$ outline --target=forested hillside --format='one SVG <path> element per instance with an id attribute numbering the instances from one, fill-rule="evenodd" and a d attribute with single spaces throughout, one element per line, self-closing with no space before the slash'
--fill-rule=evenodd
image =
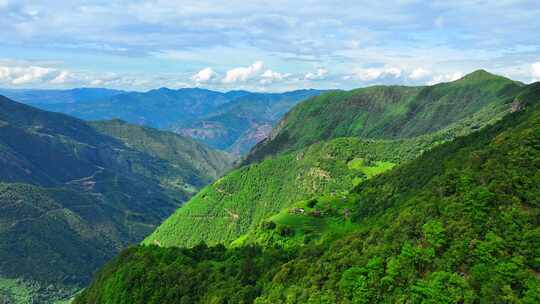
<path id="1" fill-rule="evenodd" d="M 515 99 L 516 91 L 513 97 L 506 96 L 503 103 L 500 99 L 494 99 L 492 103 L 487 103 L 470 115 L 451 123 L 440 130 L 422 135 L 403 139 L 372 139 L 342 138 L 325 142 L 326 138 L 312 130 L 314 134 L 304 147 L 300 147 L 301 141 L 297 142 L 298 150 L 281 153 L 257 163 L 245 166 L 231 172 L 219 180 L 205 188 L 161 225 L 145 240 L 147 244 L 158 243 L 164 246 L 192 246 L 202 241 L 211 244 L 223 242 L 228 243 L 257 226 L 264 218 L 277 213 L 285 207 L 289 207 L 296 201 L 306 199 L 325 193 L 347 190 L 360 178 L 358 174 L 365 171 L 379 173 L 389 169 L 394 165 L 414 159 L 422 153 L 439 144 L 470 133 L 496 121 L 511 111 L 511 105 Z M 345 115 L 372 117 L 369 110 L 357 109 L 355 104 L 339 111 Z M 336 109 L 312 113 L 312 121 L 326 121 L 329 116 L 336 115 Z M 318 103 L 325 95 L 302 103 L 299 107 L 316 107 L 311 103 Z M 520 85 L 500 77 L 489 76 L 510 86 L 520 88 Z M 346 98 L 331 101 L 325 100 L 327 107 L 333 107 L 344 102 Z M 304 124 L 299 123 L 289 128 L 290 132 L 296 133 L 296 127 L 306 132 Z M 329 124 L 327 128 L 344 126 L 348 121 L 344 120 Z M 377 87 L 371 89 L 379 91 L 392 90 L 396 88 Z M 422 89 L 401 87 L 398 91 L 413 91 Z M 477 74 L 471 74 L 465 79 L 473 79 Z M 364 179 L 371 178 L 374 174 L 363 175 Z M 389 113 L 379 115 L 391 115 L 393 108 L 389 108 Z M 482 81 L 478 87 L 488 86 Z M 471 92 L 477 92 L 475 88 L 467 88 Z M 254 148 L 256 156 L 259 147 Z M 295 109 L 287 117 L 299 110 Z M 311 141 L 320 143 L 310 145 Z M 442 95 L 443 100 L 449 95 Z"/>
<path id="2" fill-rule="evenodd" d="M 129 244 L 139 242 L 195 192 L 228 169 L 233 161 L 229 155 L 211 149 L 181 136 L 117 122 L 98 122 L 90 124 L 65 115 L 43 111 L 0 97 L 0 294 L 22 293 L 30 302 L 49 303 L 55 299 L 65 298 L 89 281 L 93 272 L 116 253 Z"/>
<path id="3" fill-rule="evenodd" d="M 493 125 L 433 148 L 416 159 L 360 183 L 346 194 L 329 193 L 304 202 L 264 221 L 253 234 L 240 238 L 232 248 L 197 246 L 190 249 L 137 246 L 123 252 L 101 270 L 90 287 L 77 298 L 75 303 L 438 303 L 538 303 L 540 299 L 540 201 L 540 173 L 540 82 L 526 87 L 513 99 L 516 103 L 515 111 Z"/>
<path id="4" fill-rule="evenodd" d="M 479 124 L 491 118 L 492 114 L 509 110 L 512 97 L 522 89 L 522 84 L 503 77 L 479 70 L 456 81 L 423 87 L 377 86 L 348 91 L 335 91 L 324 94 L 307 102 L 303 102 L 291 110 L 280 122 L 268 139 L 255 146 L 246 159 L 245 163 L 251 163 L 279 153 L 297 150 L 313 143 L 331 138 L 353 136 L 364 138 L 385 139 L 407 138 L 438 131 L 475 114 Z"/>

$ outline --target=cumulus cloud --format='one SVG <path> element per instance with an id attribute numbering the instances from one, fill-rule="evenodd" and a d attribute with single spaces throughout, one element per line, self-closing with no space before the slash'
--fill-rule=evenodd
<path id="1" fill-rule="evenodd" d="M 540 62 L 536 62 L 531 65 L 531 72 L 533 81 L 540 81 Z"/>
<path id="2" fill-rule="evenodd" d="M 113 73 L 91 73 L 79 71 L 72 71 L 56 67 L 51 63 L 43 63 L 8 60 L 0 60 L 0 86 L 29 88 L 33 87 L 40 88 L 57 87 L 61 88 L 72 87 L 100 86 L 124 88 L 132 88 L 148 86 L 147 79 L 135 76 L 120 75 Z"/>
<path id="3" fill-rule="evenodd" d="M 329 72 L 325 69 L 321 68 L 317 70 L 315 73 L 311 72 L 305 74 L 304 79 L 307 80 L 320 80 L 325 78 L 328 73 Z"/>
<path id="4" fill-rule="evenodd" d="M 280 81 L 285 79 L 291 75 L 287 73 L 281 73 L 270 70 L 266 70 L 261 76 L 260 83 L 264 85 L 273 83 L 276 81 Z"/>
<path id="5" fill-rule="evenodd" d="M 368 68 L 366 69 L 362 68 L 358 68 L 353 70 L 351 75 L 346 76 L 345 79 L 349 79 L 351 78 L 360 80 L 365 82 L 369 82 L 385 78 L 391 78 L 396 79 L 400 78 L 402 74 L 402 69 L 395 67 L 384 67 L 382 68 Z"/>
<path id="6" fill-rule="evenodd" d="M 65 84 L 71 81 L 72 75 L 70 72 L 66 71 L 61 71 L 55 78 L 50 81 L 51 84 Z"/>
<path id="7" fill-rule="evenodd" d="M 38 66 L 0 66 L 0 83 L 3 83 L 13 85 L 21 85 L 38 82 L 49 80 L 56 77 L 59 71 L 53 68 L 42 67 Z"/>
<path id="8" fill-rule="evenodd" d="M 217 74 L 212 68 L 208 67 L 201 70 L 195 74 L 191 77 L 191 80 L 199 84 L 207 83 L 213 80 L 217 77 Z"/>
<path id="9" fill-rule="evenodd" d="M 415 80 L 420 80 L 428 78 L 432 74 L 431 71 L 425 69 L 421 67 L 414 69 L 408 76 L 410 79 Z"/>
<path id="10" fill-rule="evenodd" d="M 262 61 L 258 61 L 247 67 L 238 67 L 227 71 L 226 75 L 223 79 L 222 82 L 226 84 L 231 84 L 235 83 L 244 82 L 256 76 L 261 72 L 264 67 L 264 63 Z"/>

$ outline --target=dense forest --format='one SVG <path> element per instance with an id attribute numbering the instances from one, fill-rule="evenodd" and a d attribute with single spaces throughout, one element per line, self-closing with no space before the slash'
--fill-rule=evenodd
<path id="1" fill-rule="evenodd" d="M 203 244 L 188 248 L 163 248 L 159 244 L 130 247 L 100 270 L 91 286 L 76 299 L 75 303 L 442 303 L 538 303 L 540 299 L 540 232 L 539 228 L 540 166 L 540 82 L 522 88 L 511 100 L 513 111 L 501 120 L 478 131 L 435 146 L 415 159 L 353 184 L 349 190 L 330 192 L 299 200 L 261 221 L 256 227 L 226 246 L 220 244 L 209 247 Z M 353 167 L 360 166 L 363 177 L 371 170 L 363 170 L 364 160 L 351 163 Z"/>
<path id="2" fill-rule="evenodd" d="M 259 162 L 249 164 L 252 156 L 269 147 L 273 147 L 279 136 L 259 145 L 247 157 L 248 164 L 232 171 L 201 191 L 161 225 L 145 240 L 146 244 L 160 244 L 164 246 L 193 246 L 200 242 L 208 244 L 228 243 L 258 226 L 262 220 L 299 201 L 323 194 L 349 190 L 353 185 L 404 162 L 410 161 L 437 145 L 472 132 L 495 122 L 511 111 L 512 104 L 523 85 L 502 77 L 479 71 L 452 83 L 435 85 L 431 87 L 376 87 L 354 90 L 350 92 L 329 92 L 301 103 L 281 121 L 275 132 L 286 129 L 291 134 L 301 134 L 302 138 L 295 142 L 295 148 L 289 151 L 275 151 Z M 385 100 L 395 93 L 405 94 L 410 92 L 417 103 L 425 103 L 431 112 L 411 110 L 407 116 L 409 120 L 430 121 L 436 119 L 441 127 L 436 131 L 427 130 L 416 136 L 393 139 L 375 138 L 365 135 L 344 133 L 347 137 L 335 130 L 360 123 L 363 117 L 391 115 L 397 109 L 411 107 L 409 100 L 399 95 L 391 102 Z M 443 120 L 431 117 L 439 115 L 432 104 L 439 104 L 451 112 L 458 112 L 464 103 L 470 103 L 470 115 L 459 115 Z M 417 96 L 419 91 L 429 90 L 437 92 L 437 98 L 429 96 L 427 101 Z M 311 118 L 297 120 L 291 119 L 299 109 Z M 305 125 L 299 120 L 322 124 L 314 127 L 309 135 Z M 333 132 L 324 136 L 316 132 L 326 127 Z M 496 94 L 488 93 L 492 87 L 504 91 Z M 475 101 L 479 91 L 486 96 L 480 101 Z M 367 103 L 364 96 L 374 94 Z M 448 103 L 449 99 L 458 98 L 455 102 Z M 337 120 L 336 115 L 348 115 Z M 386 103 L 389 109 L 379 108 Z M 395 124 L 392 119 L 386 123 Z M 380 120 L 371 119 L 374 123 Z"/>
<path id="3" fill-rule="evenodd" d="M 87 284 L 96 270 L 127 245 L 139 242 L 176 209 L 202 187 L 224 173 L 232 164 L 232 158 L 229 154 L 212 149 L 191 139 L 176 134 L 114 121 L 87 122 L 61 114 L 44 111 L 0 97 L 0 301 L 28 303 L 49 303 L 59 299 L 65 299 Z"/>

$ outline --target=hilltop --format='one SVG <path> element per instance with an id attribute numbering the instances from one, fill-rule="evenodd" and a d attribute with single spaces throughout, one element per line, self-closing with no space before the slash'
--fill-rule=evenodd
<path id="1" fill-rule="evenodd" d="M 268 156 L 290 151 L 294 151 L 321 140 L 351 136 L 376 139 L 396 139 L 413 137 L 438 131 L 465 118 L 479 114 L 483 111 L 501 112 L 508 109 L 514 95 L 522 89 L 524 84 L 480 70 L 467 75 L 456 81 L 429 86 L 414 87 L 394 86 L 376 86 L 347 91 L 336 91 L 325 93 L 307 102 L 302 102 L 295 107 L 281 120 L 268 138 L 255 146 L 253 150 L 248 154 L 244 163 L 249 163 L 261 160 Z M 479 125 L 487 117 L 479 117 Z M 490 112 L 483 116 L 490 116 Z"/>

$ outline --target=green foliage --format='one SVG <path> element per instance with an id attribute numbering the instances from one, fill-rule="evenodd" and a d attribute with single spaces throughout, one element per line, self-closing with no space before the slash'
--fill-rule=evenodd
<path id="1" fill-rule="evenodd" d="M 230 156 L 213 150 L 184 137 L 151 129 L 128 125 L 117 121 L 88 124 L 77 119 L 60 114 L 42 111 L 0 97 L 0 174 L 0 275 L 10 280 L 20 279 L 34 287 L 26 289 L 32 301 L 50 303 L 53 299 L 64 298 L 91 280 L 92 273 L 121 249 L 129 244 L 140 241 L 196 191 L 224 172 L 232 163 Z M 17 288 L 12 285 L 10 293 L 18 294 Z"/>
<path id="2" fill-rule="evenodd" d="M 161 225 L 145 240 L 144 244 L 160 244 L 164 246 L 192 246 L 202 242 L 209 244 L 226 243 L 233 241 L 249 231 L 257 228 L 264 219 L 276 214 L 300 200 L 306 200 L 323 193 L 344 191 L 364 180 L 391 168 L 396 163 L 413 159 L 431 143 L 431 138 L 419 139 L 408 141 L 387 141 L 361 140 L 353 138 L 341 138 L 324 143 L 316 144 L 296 153 L 283 155 L 255 164 L 234 170 L 201 191 Z M 359 162 L 360 157 L 366 161 Z"/>
<path id="3" fill-rule="evenodd" d="M 128 124 L 118 120 L 91 122 L 89 123 L 100 132 L 119 139 L 129 147 L 134 148 L 147 154 L 167 161 L 171 165 L 167 168 L 170 172 L 163 174 L 162 183 L 166 183 L 171 180 L 177 179 L 187 184 L 181 186 L 184 188 L 192 188 L 197 189 L 206 184 L 219 177 L 230 168 L 233 161 L 233 157 L 223 152 L 210 149 L 189 138 L 180 136 L 174 133 Z"/>
<path id="4" fill-rule="evenodd" d="M 514 81 L 482 71 L 477 71 L 457 81 L 422 87 L 386 86 L 377 86 L 347 91 L 334 91 L 326 93 L 299 104 L 288 113 L 273 132 L 271 137 L 257 145 L 247 156 L 245 164 L 259 161 L 269 156 L 285 152 L 296 151 L 316 142 L 339 137 L 353 137 L 380 139 L 398 139 L 414 137 L 440 131 L 454 124 L 461 124 L 459 129 L 468 131 L 478 129 L 509 111 L 512 98 L 523 89 L 523 85 Z M 474 120 L 463 125 L 463 121 L 475 116 Z"/>
<path id="5" fill-rule="evenodd" d="M 244 245 L 227 249 L 221 245 L 209 248 L 202 246 L 187 249 L 140 246 L 126 251 L 100 271 L 92 285 L 77 298 L 75 303 L 174 303 L 185 301 L 192 303 L 505 303 L 535 303 L 539 300 L 538 235 L 540 212 L 540 124 L 540 95 L 526 101 L 529 109 L 508 115 L 501 121 L 480 131 L 436 147 L 417 158 L 361 183 L 343 198 L 336 198 L 329 194 L 299 202 L 290 208 L 314 208 L 325 212 L 317 221 L 337 220 L 341 206 L 350 208 L 351 229 L 329 238 L 336 226 L 318 225 L 319 237 L 287 247 L 280 241 L 295 238 L 311 229 L 303 213 L 280 213 L 268 219 L 279 226 L 291 228 L 295 233 L 281 236 L 274 242 L 250 244 L 250 237 L 244 238 Z M 264 229 L 263 234 L 273 234 L 274 230 Z"/>

